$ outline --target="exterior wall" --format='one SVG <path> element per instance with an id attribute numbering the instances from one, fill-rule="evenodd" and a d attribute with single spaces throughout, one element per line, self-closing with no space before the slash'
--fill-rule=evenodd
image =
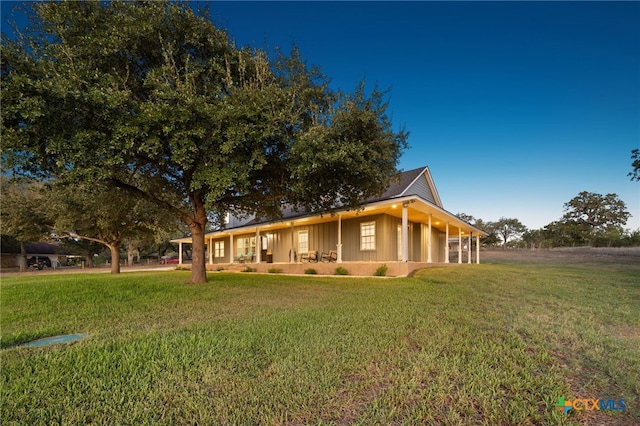
<path id="1" fill-rule="evenodd" d="M 267 262 L 267 253 L 270 252 L 272 261 L 276 263 L 289 263 L 292 242 L 299 262 L 301 253 L 298 235 L 302 231 L 308 232 L 308 249 L 319 253 L 337 250 L 338 238 L 338 217 L 334 220 L 326 223 L 307 225 L 275 230 L 260 230 L 261 241 L 265 241 L 266 249 L 255 245 L 255 232 L 233 235 L 233 248 L 228 236 L 213 239 L 211 247 L 214 251 L 213 264 L 229 264 L 230 254 L 235 258 L 239 252 L 238 243 L 240 239 L 249 241 L 249 248 L 244 248 L 243 253 L 251 252 L 256 260 L 256 249 L 261 249 L 261 263 Z M 399 230 L 401 219 L 388 215 L 376 215 L 359 217 L 342 221 L 342 260 L 346 262 L 397 262 L 401 253 Z M 409 223 L 409 262 L 427 262 L 428 252 L 428 225 L 420 223 Z M 445 245 L 445 234 L 432 227 L 432 262 L 444 262 Z M 375 250 L 360 250 L 361 223 L 375 222 Z M 215 257 L 215 241 L 224 241 L 224 257 Z"/>
<path id="2" fill-rule="evenodd" d="M 411 186 L 404 191 L 405 194 L 417 195 L 426 200 L 436 205 L 437 205 L 435 198 L 430 188 L 427 180 L 425 176 L 421 174 L 421 177 L 414 182 Z"/>

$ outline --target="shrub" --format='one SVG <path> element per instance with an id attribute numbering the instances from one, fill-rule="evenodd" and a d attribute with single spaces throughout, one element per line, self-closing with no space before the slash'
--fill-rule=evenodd
<path id="1" fill-rule="evenodd" d="M 348 271 L 343 267 L 337 267 L 335 270 L 335 275 L 348 275 Z"/>
<path id="2" fill-rule="evenodd" d="M 281 273 L 282 271 L 281 269 L 277 268 L 269 268 L 268 271 L 268 273 Z"/>
<path id="3" fill-rule="evenodd" d="M 257 270 L 249 266 L 247 266 L 241 271 L 244 272 L 254 272 Z"/>
<path id="4" fill-rule="evenodd" d="M 386 276 L 386 275 L 388 268 L 386 264 L 384 264 L 379 267 L 378 267 L 374 273 L 374 276 Z"/>
<path id="5" fill-rule="evenodd" d="M 309 269 L 305 269 L 304 273 L 306 274 L 310 274 L 313 275 L 317 274 L 317 271 L 316 270 L 312 268 L 307 268 Z"/>

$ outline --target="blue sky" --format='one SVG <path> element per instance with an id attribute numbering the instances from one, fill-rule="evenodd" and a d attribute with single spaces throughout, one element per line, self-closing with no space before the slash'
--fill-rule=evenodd
<path id="1" fill-rule="evenodd" d="M 562 205 L 582 191 L 619 194 L 633 216 L 626 227 L 640 229 L 640 184 L 629 180 L 631 149 L 640 148 L 640 2 L 261 2 L 208 2 L 213 22 L 227 30 L 237 44 L 270 49 L 279 46 L 287 50 L 295 43 L 308 63 L 320 66 L 335 87 L 351 92 L 363 78 L 369 87 L 389 88 L 390 112 L 395 128 L 405 127 L 410 133 L 409 148 L 400 159 L 400 168 L 407 170 L 425 165 L 429 166 L 445 208 L 454 213 L 464 212 L 487 221 L 503 217 L 516 218 L 534 230 L 562 217 Z M 3 16 L 8 4 L 2 2 Z"/>
<path id="2" fill-rule="evenodd" d="M 210 4 L 213 22 L 227 29 L 239 45 L 288 48 L 295 42 L 310 65 L 319 65 L 337 87 L 351 91 L 362 78 L 372 87 L 389 88 L 390 111 L 395 127 L 405 126 L 410 133 L 409 148 L 400 160 L 400 168 L 407 170 L 428 164 L 445 208 L 453 213 L 464 212 L 487 221 L 512 216 L 534 230 L 562 217 L 564 204 L 582 191 L 618 194 L 633 215 L 626 226 L 640 229 L 640 184 L 629 180 L 631 149 L 640 148 L 640 3 L 505 2 L 215 2 Z"/>

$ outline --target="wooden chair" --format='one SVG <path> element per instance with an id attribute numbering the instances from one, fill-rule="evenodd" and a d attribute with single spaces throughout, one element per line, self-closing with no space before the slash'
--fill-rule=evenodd
<path id="1" fill-rule="evenodd" d="M 316 251 L 308 251 L 310 252 L 301 255 L 301 262 L 304 263 L 308 262 L 311 263 L 317 263 L 318 261 L 318 252 Z"/>
<path id="2" fill-rule="evenodd" d="M 337 251 L 333 250 L 332 250 L 328 253 L 323 252 L 321 256 L 321 261 L 325 263 L 333 262 L 337 262 Z"/>

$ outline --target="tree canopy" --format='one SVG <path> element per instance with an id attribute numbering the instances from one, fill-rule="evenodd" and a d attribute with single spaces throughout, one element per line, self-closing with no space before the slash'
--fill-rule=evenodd
<path id="1" fill-rule="evenodd" d="M 624 202 L 618 198 L 617 194 L 611 193 L 604 195 L 583 191 L 564 205 L 565 214 L 563 218 L 566 222 L 574 224 L 583 229 L 583 232 L 588 240 L 596 236 L 597 234 L 609 231 L 613 228 L 618 228 L 623 226 L 631 215 L 627 210 Z"/>
<path id="2" fill-rule="evenodd" d="M 383 91 L 374 90 L 367 94 L 363 83 L 352 93 L 334 92 L 318 68 L 307 66 L 295 48 L 289 56 L 280 53 L 272 60 L 265 51 L 234 46 L 226 32 L 214 26 L 204 13 L 196 12 L 187 3 L 114 1 L 110 2 L 55 2 L 32 3 L 30 32 L 15 40 L 2 42 L 3 163 L 15 172 L 70 182 L 104 181 L 146 199 L 179 217 L 189 226 L 193 242 L 192 282 L 206 282 L 204 234 L 209 217 L 222 217 L 226 212 L 245 213 L 276 219 L 286 204 L 310 210 L 330 210 L 340 207 L 358 207 L 361 201 L 382 191 L 395 176 L 398 159 L 406 144 L 407 132 L 392 130 Z"/>
<path id="3" fill-rule="evenodd" d="M 628 175 L 631 179 L 632 181 L 636 181 L 640 182 L 640 149 L 633 149 L 632 152 L 631 159 L 633 160 L 631 165 L 632 169 L 632 170 Z"/>

